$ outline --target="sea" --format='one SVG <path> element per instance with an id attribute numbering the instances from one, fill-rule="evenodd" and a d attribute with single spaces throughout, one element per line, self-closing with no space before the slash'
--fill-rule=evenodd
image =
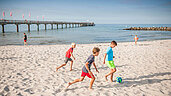
<path id="1" fill-rule="evenodd" d="M 37 31 L 37 25 L 32 24 L 31 27 L 30 32 L 28 32 L 28 26 L 26 25 L 19 25 L 19 32 L 16 32 L 16 26 L 14 25 L 5 25 L 5 33 L 2 33 L 2 26 L 0 26 L 0 46 L 13 45 L 23 45 L 23 37 L 24 37 L 23 33 L 26 33 L 28 39 L 27 41 L 29 45 L 46 45 L 65 44 L 69 44 L 73 42 L 77 44 L 83 44 L 102 43 L 107 43 L 112 41 L 113 39 L 117 42 L 133 42 L 134 40 L 134 36 L 137 35 L 139 39 L 139 41 L 143 41 L 160 40 L 171 39 L 171 31 L 154 31 L 134 30 L 124 30 L 122 29 L 133 27 L 171 27 L 171 24 L 96 24 L 95 26 L 79 27 L 69 28 L 65 28 L 65 25 L 63 29 L 59 26 L 58 30 L 56 25 L 53 25 L 53 30 L 51 29 L 51 25 L 47 25 L 47 30 L 45 30 L 45 26 L 44 25 L 40 25 L 39 31 Z"/>

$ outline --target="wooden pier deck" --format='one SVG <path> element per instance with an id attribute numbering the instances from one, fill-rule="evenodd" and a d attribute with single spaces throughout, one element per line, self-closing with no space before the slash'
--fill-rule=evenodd
<path id="1" fill-rule="evenodd" d="M 40 24 L 44 24 L 45 26 L 45 31 L 47 29 L 46 25 L 50 24 L 51 25 L 51 29 L 53 29 L 53 25 L 57 25 L 57 30 L 58 28 L 58 26 L 61 25 L 63 29 L 65 24 L 65 28 L 71 28 L 78 27 L 91 26 L 95 26 L 94 22 L 67 22 L 53 21 L 40 21 L 26 20 L 0 20 L 0 24 L 2 27 L 2 31 L 4 34 L 5 30 L 4 32 L 5 28 L 5 25 L 9 24 L 13 24 L 16 25 L 17 32 L 19 32 L 19 25 L 23 24 L 27 24 L 28 26 L 28 32 L 30 32 L 30 25 L 32 24 L 36 24 L 37 26 L 37 31 L 39 31 L 39 26 Z"/>

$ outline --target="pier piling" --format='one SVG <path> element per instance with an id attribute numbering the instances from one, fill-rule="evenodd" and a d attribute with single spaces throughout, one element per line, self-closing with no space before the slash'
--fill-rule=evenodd
<path id="1" fill-rule="evenodd" d="M 18 24 L 16 24 L 17 32 L 19 32 L 19 28 Z"/>
<path id="2" fill-rule="evenodd" d="M 37 24 L 37 31 L 39 31 L 39 24 Z"/>
<path id="3" fill-rule="evenodd" d="M 67 24 L 65 24 L 65 28 L 67 28 Z"/>
<path id="4" fill-rule="evenodd" d="M 53 24 L 51 24 L 51 28 L 53 31 Z"/>
<path id="5" fill-rule="evenodd" d="M 46 29 L 46 23 L 45 25 L 45 31 Z"/>
<path id="6" fill-rule="evenodd" d="M 63 28 L 63 23 L 62 25 L 62 30 Z"/>
<path id="7" fill-rule="evenodd" d="M 2 31 L 4 34 L 4 24 L 2 24 Z"/>
<path id="8" fill-rule="evenodd" d="M 28 24 L 28 32 L 30 32 L 30 24 Z"/>

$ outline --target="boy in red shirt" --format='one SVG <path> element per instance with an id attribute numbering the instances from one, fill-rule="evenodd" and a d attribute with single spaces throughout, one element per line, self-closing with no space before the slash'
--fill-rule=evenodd
<path id="1" fill-rule="evenodd" d="M 72 53 L 73 53 L 73 49 L 77 46 L 76 45 L 75 43 L 72 43 L 72 47 L 66 52 L 65 61 L 64 60 L 65 63 L 60 66 L 56 68 L 56 71 L 60 68 L 66 65 L 68 61 L 71 61 L 70 70 L 71 71 L 72 71 L 72 67 L 73 61 L 70 57 L 72 56 L 75 61 L 75 58 Z"/>

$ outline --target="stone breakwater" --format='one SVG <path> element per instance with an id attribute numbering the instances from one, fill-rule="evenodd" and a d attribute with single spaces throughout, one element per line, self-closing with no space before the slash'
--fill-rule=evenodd
<path id="1" fill-rule="evenodd" d="M 129 28 L 122 29 L 125 30 L 148 30 L 161 31 L 171 31 L 171 27 L 133 27 Z"/>

